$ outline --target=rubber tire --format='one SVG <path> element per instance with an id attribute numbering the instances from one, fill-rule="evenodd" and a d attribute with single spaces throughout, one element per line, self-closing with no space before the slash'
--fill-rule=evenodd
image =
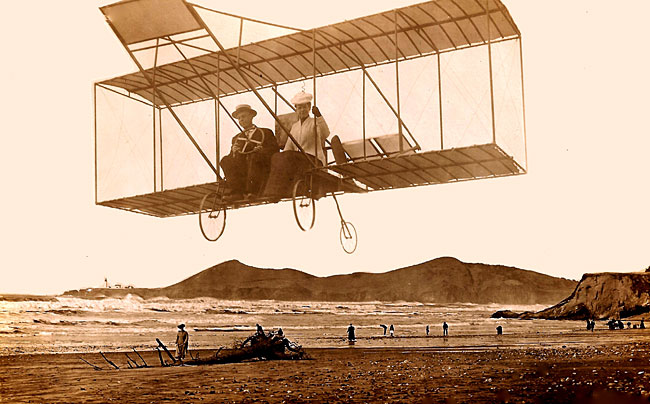
<path id="1" fill-rule="evenodd" d="M 306 189 L 306 182 L 302 179 L 298 179 L 294 184 L 292 192 L 292 199 L 294 215 L 299 228 L 303 231 L 307 231 L 313 228 L 315 221 L 316 213 L 316 202 L 313 198 L 310 191 Z M 310 201 L 312 214 L 310 223 L 302 223 L 298 213 L 299 205 L 307 199 L 311 200 Z M 300 195 L 300 191 L 299 188 L 304 186 L 307 194 L 306 196 Z"/>
<path id="2" fill-rule="evenodd" d="M 221 227 L 216 237 L 208 236 L 207 231 L 208 221 L 216 218 L 209 217 L 215 212 L 215 201 L 218 196 L 217 192 L 210 192 L 203 197 L 200 204 L 199 215 L 199 224 L 201 232 L 206 239 L 213 242 L 218 240 L 224 232 L 226 224 L 226 211 L 225 207 L 219 207 L 216 219 L 222 221 L 221 222 Z M 206 229 L 203 229 L 205 225 Z"/>
<path id="3" fill-rule="evenodd" d="M 355 228 L 351 222 L 345 222 L 344 224 L 342 223 L 340 231 L 340 242 L 343 249 L 347 254 L 351 254 L 355 252 L 357 247 L 358 241 L 357 233 Z M 351 236 L 350 243 L 353 239 L 354 244 L 352 248 L 346 248 L 345 240 L 347 240 L 345 237 L 344 226 L 348 228 Z"/>

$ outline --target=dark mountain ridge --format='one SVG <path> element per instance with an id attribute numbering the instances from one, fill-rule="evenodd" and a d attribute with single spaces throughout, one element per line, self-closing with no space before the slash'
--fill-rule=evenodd
<path id="1" fill-rule="evenodd" d="M 293 269 L 267 269 L 252 267 L 235 260 L 227 261 L 209 268 L 171 286 L 151 289 L 100 289 L 67 291 L 66 295 L 95 298 L 130 294 L 148 298 L 165 296 L 171 298 L 185 298 L 208 297 L 231 300 L 337 301 L 413 301 L 429 303 L 458 303 L 545 304 L 555 303 L 567 297 L 574 289 L 578 282 L 511 267 L 473 263 L 465 263 L 450 257 L 444 257 L 383 273 L 356 272 L 352 274 L 318 277 Z"/>

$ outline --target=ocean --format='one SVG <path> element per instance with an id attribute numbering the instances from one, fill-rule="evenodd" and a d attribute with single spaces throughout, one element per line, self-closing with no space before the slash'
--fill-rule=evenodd
<path id="1" fill-rule="evenodd" d="M 184 323 L 190 334 L 190 349 L 207 349 L 231 346 L 254 332 L 258 322 L 267 332 L 281 328 L 289 339 L 305 347 L 347 347 L 346 330 L 349 324 L 356 326 L 357 346 L 376 347 L 395 345 L 406 346 L 471 345 L 480 339 L 482 345 L 496 336 L 496 325 L 502 325 L 505 335 L 528 334 L 569 333 L 586 329 L 582 321 L 491 319 L 491 314 L 498 310 L 537 311 L 547 307 L 540 305 L 532 306 L 461 304 L 430 304 L 407 302 L 347 302 L 228 301 L 209 298 L 183 299 L 158 298 L 145 300 L 132 294 L 122 298 L 85 299 L 61 296 L 54 296 L 44 300 L 25 299 L 0 299 L 0 355 L 35 353 L 126 351 L 133 348 L 146 350 L 155 349 L 157 337 L 173 348 L 178 324 Z M 385 336 L 381 324 L 395 327 L 395 337 Z M 449 323 L 449 338 L 442 339 L 442 321 Z M 425 334 L 425 326 L 430 325 L 430 337 Z"/>

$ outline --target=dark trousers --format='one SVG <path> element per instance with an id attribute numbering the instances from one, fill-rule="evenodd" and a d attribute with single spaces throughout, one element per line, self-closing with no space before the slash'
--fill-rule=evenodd
<path id="1" fill-rule="evenodd" d="M 241 154 L 237 153 L 233 155 L 229 154 L 221 160 L 221 167 L 225 175 L 227 186 L 234 193 L 249 193 L 257 195 L 261 193 L 268 178 L 270 167 L 271 167 L 270 156 L 267 154 L 257 153 Z"/>
<path id="2" fill-rule="evenodd" d="M 272 154 L 270 173 L 263 195 L 273 197 L 288 197 L 292 195 L 292 188 L 295 182 L 303 177 L 306 172 L 314 166 L 310 160 L 315 161 L 317 166 L 322 166 L 321 162 L 311 155 L 308 157 L 298 151 L 285 151 Z"/>

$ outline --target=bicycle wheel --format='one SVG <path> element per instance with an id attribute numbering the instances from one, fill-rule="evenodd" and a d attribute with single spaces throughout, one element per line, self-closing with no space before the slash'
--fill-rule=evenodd
<path id="1" fill-rule="evenodd" d="M 220 199 L 217 192 L 212 192 L 205 195 L 201 201 L 199 213 L 199 221 L 200 229 L 204 237 L 209 241 L 215 241 L 224 233 L 226 222 L 226 209 L 220 205 Z"/>
<path id="2" fill-rule="evenodd" d="M 298 225 L 301 230 L 306 231 L 312 228 L 315 222 L 315 200 L 313 199 L 311 190 L 307 183 L 304 179 L 300 179 L 294 183 L 292 196 L 293 198 L 293 209 L 295 218 Z"/>
<path id="3" fill-rule="evenodd" d="M 346 253 L 351 254 L 355 251 L 357 247 L 357 243 L 358 239 L 355 227 L 349 222 L 342 222 L 340 232 L 340 242 L 342 247 Z"/>

